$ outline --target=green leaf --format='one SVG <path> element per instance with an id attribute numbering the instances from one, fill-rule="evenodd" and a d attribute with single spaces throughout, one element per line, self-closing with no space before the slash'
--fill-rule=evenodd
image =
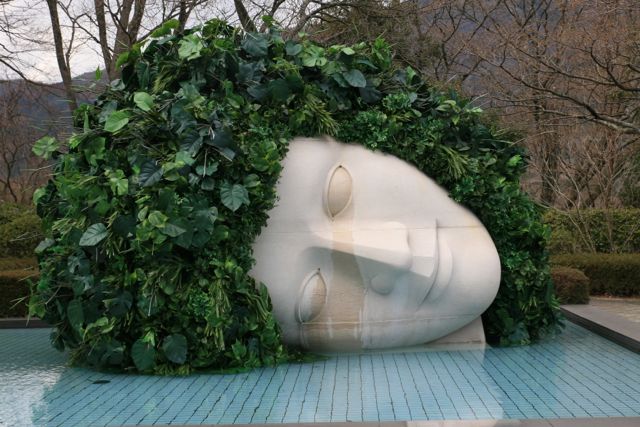
<path id="1" fill-rule="evenodd" d="M 249 201 L 247 189 L 243 185 L 237 184 L 231 184 L 227 182 L 224 182 L 221 187 L 220 193 L 222 202 L 226 207 L 233 211 L 235 211 L 243 204 L 249 205 Z"/>
<path id="2" fill-rule="evenodd" d="M 127 314 L 132 306 L 133 301 L 133 297 L 131 293 L 127 291 L 124 291 L 115 298 L 107 299 L 103 301 L 105 305 L 111 314 L 116 317 L 121 317 Z"/>
<path id="3" fill-rule="evenodd" d="M 260 33 L 248 33 L 242 44 L 242 48 L 250 55 L 254 57 L 260 58 L 266 56 L 268 51 L 268 41 L 265 35 Z"/>
<path id="4" fill-rule="evenodd" d="M 43 252 L 47 249 L 55 244 L 54 240 L 50 238 L 45 238 L 47 239 L 42 240 L 35 249 L 35 254 L 39 254 Z"/>
<path id="5" fill-rule="evenodd" d="M 268 87 L 269 93 L 272 99 L 277 102 L 285 102 L 291 93 L 288 83 L 285 79 L 275 79 L 269 83 Z"/>
<path id="6" fill-rule="evenodd" d="M 95 246 L 100 242 L 107 237 L 108 233 L 107 229 L 105 225 L 101 223 L 97 223 L 90 226 L 84 233 L 80 239 L 79 246 Z"/>
<path id="7" fill-rule="evenodd" d="M 74 299 L 69 302 L 67 309 L 67 317 L 71 326 L 77 331 L 80 332 L 84 321 L 84 316 L 82 302 L 80 299 Z"/>
<path id="8" fill-rule="evenodd" d="M 341 49 L 341 52 L 345 54 L 346 55 L 350 56 L 355 54 L 356 53 L 354 49 L 350 47 L 345 47 Z"/>
<path id="9" fill-rule="evenodd" d="M 207 144 L 212 146 L 216 148 L 222 155 L 231 160 L 235 157 L 235 152 L 237 148 L 233 140 L 231 132 L 225 129 L 217 129 L 214 133 L 214 137 L 206 141 Z"/>
<path id="10" fill-rule="evenodd" d="M 302 51 L 303 47 L 302 45 L 291 41 L 287 41 L 285 45 L 285 50 L 287 55 L 291 56 L 295 56 L 299 54 Z"/>
<path id="11" fill-rule="evenodd" d="M 36 205 L 37 205 L 39 200 L 46 194 L 46 192 L 45 188 L 41 187 L 41 188 L 36 189 L 33 195 L 33 204 Z"/>
<path id="12" fill-rule="evenodd" d="M 116 63 L 116 68 L 120 68 L 123 65 L 128 62 L 129 58 L 129 52 L 124 52 L 118 56 Z"/>
<path id="13" fill-rule="evenodd" d="M 185 363 L 187 354 L 187 341 L 185 337 L 181 334 L 174 334 L 165 338 L 162 345 L 162 349 L 165 356 L 168 360 L 172 362 L 177 364 L 181 364 Z"/>
<path id="14" fill-rule="evenodd" d="M 138 108 L 146 112 L 150 111 L 153 107 L 154 101 L 152 96 L 145 92 L 136 92 L 134 95 L 134 102 Z"/>
<path id="15" fill-rule="evenodd" d="M 113 222 L 111 226 L 113 233 L 121 237 L 128 237 L 135 234 L 136 220 L 132 215 L 119 215 Z"/>
<path id="16" fill-rule="evenodd" d="M 160 181 L 162 177 L 162 168 L 158 165 L 156 161 L 150 160 L 142 165 L 140 169 L 139 182 L 142 187 L 148 187 L 153 185 Z"/>
<path id="17" fill-rule="evenodd" d="M 172 19 L 165 22 L 158 28 L 152 32 L 150 36 L 154 38 L 159 38 L 170 34 L 172 30 L 179 28 L 179 21 L 176 19 Z"/>
<path id="18" fill-rule="evenodd" d="M 95 73 L 94 77 L 96 81 L 99 81 L 101 79 L 102 75 L 102 71 L 98 66 L 95 71 Z"/>
<path id="19" fill-rule="evenodd" d="M 151 225 L 157 228 L 161 228 L 165 227 L 168 217 L 161 212 L 156 210 L 150 213 L 148 217 L 148 220 Z"/>
<path id="20" fill-rule="evenodd" d="M 37 156 L 45 159 L 49 159 L 54 152 L 59 148 L 59 144 L 56 139 L 50 136 L 46 136 L 36 141 L 31 151 Z"/>
<path id="21" fill-rule="evenodd" d="M 362 73 L 362 72 L 356 69 L 352 69 L 341 74 L 349 84 L 353 87 L 364 88 L 366 85 L 366 79 Z"/>
<path id="22" fill-rule="evenodd" d="M 129 120 L 129 112 L 122 110 L 117 110 L 110 113 L 105 122 L 104 126 L 104 130 L 111 133 L 114 133 L 118 131 L 128 124 Z"/>
<path id="23" fill-rule="evenodd" d="M 192 60 L 200 57 L 201 52 L 204 46 L 201 40 L 197 34 L 191 34 L 186 36 L 179 42 L 179 46 L 178 55 L 180 59 Z"/>
<path id="24" fill-rule="evenodd" d="M 156 350 L 151 342 L 144 341 L 143 339 L 138 339 L 133 343 L 131 350 L 131 356 L 136 367 L 140 372 L 150 371 L 155 365 Z"/>
<path id="25" fill-rule="evenodd" d="M 195 160 L 188 151 L 180 151 L 176 153 L 175 159 L 175 163 L 181 167 L 185 165 L 191 166 L 195 161 Z"/>
<path id="26" fill-rule="evenodd" d="M 209 162 L 206 167 L 203 165 L 198 165 L 196 168 L 196 174 L 203 177 L 212 175 L 213 173 L 217 171 L 218 167 L 218 162 Z"/>
<path id="27" fill-rule="evenodd" d="M 522 159 L 522 158 L 519 154 L 514 156 L 513 156 L 508 160 L 507 165 L 510 167 L 514 167 L 521 163 Z"/>
<path id="28" fill-rule="evenodd" d="M 161 229 L 162 233 L 171 237 L 177 237 L 186 232 L 186 229 L 182 228 L 177 225 L 170 223 L 166 223 L 164 227 Z"/>

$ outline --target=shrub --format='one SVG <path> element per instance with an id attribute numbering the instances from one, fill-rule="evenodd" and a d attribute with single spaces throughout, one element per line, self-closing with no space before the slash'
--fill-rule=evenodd
<path id="1" fill-rule="evenodd" d="M 122 79 L 114 81 L 93 105 L 83 105 L 74 114 L 77 131 L 63 148 L 50 136 L 37 141 L 34 151 L 55 161 L 54 179 L 35 195 L 47 238 L 39 247 L 41 278 L 36 296 L 41 303 L 36 309 L 54 326 L 54 346 L 72 348 L 75 360 L 101 367 L 134 368 L 158 373 L 185 372 L 197 367 L 246 368 L 287 360 L 265 286 L 258 286 L 248 274 L 254 262 L 251 247 L 277 198 L 275 189 L 288 143 L 293 137 L 326 135 L 398 156 L 437 180 L 457 202 L 467 205 L 484 223 L 496 244 L 502 263 L 502 282 L 497 298 L 484 316 L 488 336 L 505 344 L 526 344 L 556 328 L 559 314 L 549 274 L 545 241 L 547 234 L 537 207 L 519 188 L 519 179 L 525 168 L 524 153 L 506 134 L 487 125 L 481 118 L 482 111 L 454 93 L 434 89 L 412 69 L 394 68 L 390 47 L 381 40 L 366 45 L 322 47 L 307 40 L 286 42 L 275 27 L 264 33 L 244 34 L 216 19 L 184 33 L 175 32 L 177 21 L 166 22 L 149 40 L 121 56 Z"/>
<path id="2" fill-rule="evenodd" d="M 30 283 L 38 281 L 38 274 L 36 270 L 32 269 L 15 269 L 17 270 L 0 271 L 0 318 L 13 317 L 26 317 L 28 313 L 28 306 L 30 291 Z"/>
<path id="3" fill-rule="evenodd" d="M 640 252 L 640 209 L 585 209 L 578 211 L 566 211 L 550 210 L 544 216 L 544 221 L 551 227 L 551 234 L 549 249 L 553 254 L 598 252 L 603 253 L 627 253 Z"/>
<path id="4" fill-rule="evenodd" d="M 589 280 L 583 272 L 574 268 L 562 266 L 556 266 L 551 269 L 551 276 L 556 292 L 556 296 L 561 304 L 587 304 L 589 301 Z"/>
<path id="5" fill-rule="evenodd" d="M 34 251 L 37 245 L 43 239 L 42 227 L 40 219 L 32 208 L 3 202 L 0 206 L 0 257 L 28 257 L 35 256 Z"/>
<path id="6" fill-rule="evenodd" d="M 8 223 L 18 218 L 26 213 L 32 212 L 34 210 L 29 206 L 12 203 L 4 202 L 0 201 L 0 225 Z"/>
<path id="7" fill-rule="evenodd" d="M 552 264 L 573 267 L 581 270 L 590 279 L 590 291 L 592 295 L 631 296 L 640 295 L 640 254 L 569 254 L 553 256 L 551 260 Z"/>

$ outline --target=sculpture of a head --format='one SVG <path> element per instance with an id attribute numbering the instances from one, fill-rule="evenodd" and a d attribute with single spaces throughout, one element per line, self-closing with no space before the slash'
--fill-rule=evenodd
<path id="1" fill-rule="evenodd" d="M 256 263 L 251 275 L 267 285 L 273 302 L 274 313 L 282 328 L 285 342 L 316 350 L 346 350 L 364 348 L 382 348 L 423 343 L 442 337 L 477 318 L 493 302 L 500 283 L 500 261 L 495 247 L 486 229 L 470 211 L 455 202 L 432 180 L 411 165 L 393 156 L 371 151 L 359 145 L 345 144 L 330 140 L 297 138 L 291 142 L 277 189 L 279 201 L 269 213 L 268 223 L 253 246 Z"/>

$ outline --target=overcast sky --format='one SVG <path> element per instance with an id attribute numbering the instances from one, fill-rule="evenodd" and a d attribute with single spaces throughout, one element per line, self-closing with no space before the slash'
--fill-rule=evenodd
<path id="1" fill-rule="evenodd" d="M 0 6 L 0 26 L 5 29 L 7 20 L 17 23 L 14 27 L 16 33 L 13 38 L 0 31 L 0 56 L 10 56 L 19 58 L 21 71 L 30 79 L 49 83 L 61 81 L 53 43 L 53 37 L 50 30 L 50 19 L 48 9 L 44 0 L 11 0 L 8 5 Z M 83 74 L 104 67 L 98 47 L 95 43 L 88 41 L 85 34 L 76 32 L 76 44 L 72 50 L 71 61 L 71 68 L 73 76 Z M 193 25 L 215 16 L 231 16 L 229 7 L 233 3 L 229 0 L 215 2 L 216 7 L 207 7 L 192 14 L 189 25 Z M 73 0 L 74 7 L 93 10 L 93 1 L 85 0 Z M 0 79 L 7 78 L 15 78 L 18 76 L 5 66 L 0 63 Z M 69 39 L 70 33 L 69 28 L 63 28 L 65 41 Z M 60 21 L 64 23 L 64 14 L 60 11 Z"/>

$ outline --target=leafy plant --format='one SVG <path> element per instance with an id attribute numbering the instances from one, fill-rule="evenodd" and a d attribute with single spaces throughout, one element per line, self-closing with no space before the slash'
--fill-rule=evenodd
<path id="1" fill-rule="evenodd" d="M 454 93 L 445 93 L 428 86 L 414 70 L 393 68 L 390 47 L 380 40 L 370 44 L 322 47 L 307 40 L 285 41 L 276 27 L 263 34 L 244 34 L 220 21 L 212 21 L 179 35 L 172 21 L 162 26 L 151 38 L 118 58 L 123 78 L 112 83 L 93 105 L 84 105 L 75 112 L 76 132 L 63 149 L 51 151 L 57 142 L 41 143 L 37 150 L 55 158 L 55 176 L 37 195 L 37 211 L 42 218 L 47 239 L 39 248 L 41 278 L 30 301 L 30 309 L 55 325 L 52 341 L 58 348 L 71 347 L 74 360 L 96 366 L 162 373 L 184 373 L 196 368 L 245 369 L 290 359 L 292 353 L 282 346 L 265 285 L 255 283 L 248 274 L 254 262 L 251 247 L 276 200 L 275 186 L 288 143 L 293 137 L 325 134 L 395 155 L 415 165 L 450 191 L 451 197 L 472 209 L 487 226 L 499 250 L 503 268 L 501 291 L 484 318 L 488 335 L 506 344 L 521 344 L 536 340 L 557 325 L 558 316 L 548 269 L 545 243 L 548 233 L 534 204 L 519 190 L 518 179 L 524 168 L 523 153 L 507 137 L 481 121 L 481 111 Z"/>

